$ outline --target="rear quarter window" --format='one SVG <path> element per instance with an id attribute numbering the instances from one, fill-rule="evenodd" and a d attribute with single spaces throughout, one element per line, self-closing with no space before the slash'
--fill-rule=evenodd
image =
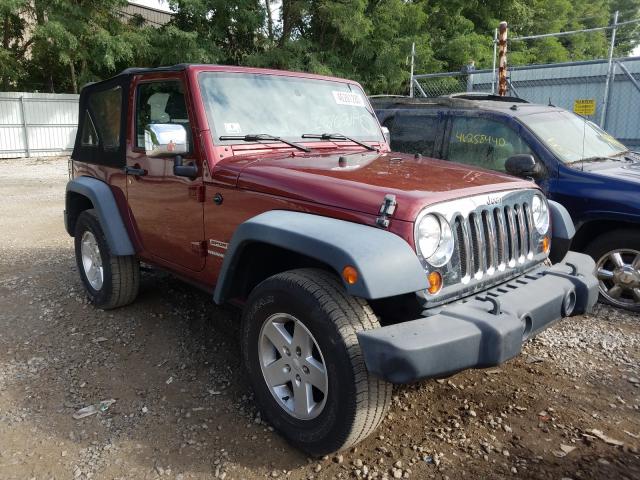
<path id="1" fill-rule="evenodd" d="M 77 134 L 72 158 L 77 161 L 92 163 L 118 168 L 125 165 L 127 112 L 126 108 L 128 96 L 130 76 L 122 75 L 106 81 L 88 85 L 81 91 Z"/>
<path id="2" fill-rule="evenodd" d="M 118 86 L 114 88 L 94 93 L 89 100 L 89 116 L 92 121 L 93 125 L 84 124 L 87 128 L 94 127 L 98 138 L 99 144 L 103 146 L 104 150 L 117 150 L 120 145 L 122 93 L 122 88 Z"/>

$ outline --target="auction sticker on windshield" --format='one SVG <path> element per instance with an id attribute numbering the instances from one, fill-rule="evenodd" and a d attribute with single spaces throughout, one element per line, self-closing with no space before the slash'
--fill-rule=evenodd
<path id="1" fill-rule="evenodd" d="M 343 105 L 362 107 L 366 106 L 364 100 L 359 94 L 355 93 L 340 91 L 333 91 L 332 93 L 335 100 L 336 104 Z"/>
<path id="2" fill-rule="evenodd" d="M 226 133 L 229 134 L 240 134 L 242 131 L 240 124 L 236 122 L 230 122 L 228 123 L 224 123 L 224 128 Z"/>

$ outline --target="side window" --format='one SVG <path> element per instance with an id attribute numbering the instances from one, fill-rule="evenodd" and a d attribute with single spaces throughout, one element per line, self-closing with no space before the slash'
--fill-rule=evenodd
<path id="1" fill-rule="evenodd" d="M 138 86 L 136 106 L 136 146 L 143 149 L 145 145 L 144 138 L 145 128 L 150 124 L 180 124 L 186 127 L 188 138 L 192 138 L 182 82 L 177 81 L 167 81 L 144 83 Z"/>
<path id="2" fill-rule="evenodd" d="M 422 114 L 398 113 L 389 126 L 391 133 L 391 149 L 397 151 L 407 153 L 419 153 L 428 156 L 432 156 L 434 152 L 434 148 L 438 127 L 438 117 Z"/>
<path id="3" fill-rule="evenodd" d="M 122 98 L 122 88 L 118 86 L 109 90 L 97 91 L 90 96 L 88 104 L 89 110 L 85 116 L 82 135 L 82 143 L 86 146 L 96 146 L 101 145 L 105 151 L 119 150 L 120 144 L 121 120 Z"/>
<path id="4" fill-rule="evenodd" d="M 533 153 L 526 143 L 517 133 L 507 126 L 499 122 L 490 119 L 469 117 L 453 117 L 447 159 L 452 161 L 504 172 L 506 160 L 511 156 L 517 154 L 528 154 Z"/>

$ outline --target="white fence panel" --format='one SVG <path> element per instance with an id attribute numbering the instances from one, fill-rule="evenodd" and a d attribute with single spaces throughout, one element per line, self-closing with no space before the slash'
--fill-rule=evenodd
<path id="1" fill-rule="evenodd" d="M 73 149 L 77 125 L 79 96 L 70 94 L 23 93 L 8 92 L 0 94 L 0 158 L 11 158 L 37 156 L 51 156 L 67 154 Z"/>

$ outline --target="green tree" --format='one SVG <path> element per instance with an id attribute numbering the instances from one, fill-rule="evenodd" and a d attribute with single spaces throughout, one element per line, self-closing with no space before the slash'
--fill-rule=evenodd
<path id="1" fill-rule="evenodd" d="M 124 65 L 129 65 L 144 52 L 148 52 L 148 34 L 144 28 L 135 28 L 127 23 L 122 13 L 122 8 L 127 4 L 126 0 L 33 0 L 36 22 L 33 32 L 33 59 L 51 63 L 59 86 L 77 93 L 79 86 L 89 81 L 94 81 L 111 75 Z M 66 79 L 60 69 L 66 69 Z M 31 69 L 32 74 L 37 74 L 37 69 Z"/>
<path id="2" fill-rule="evenodd" d="M 25 75 L 24 62 L 26 53 L 28 52 L 31 42 L 24 39 L 26 26 L 24 18 L 24 13 L 27 9 L 27 0 L 0 0 L 0 13 L 2 33 L 2 43 L 0 47 L 0 75 L 2 79 L 2 89 L 6 92 L 12 85 L 16 85 Z"/>

